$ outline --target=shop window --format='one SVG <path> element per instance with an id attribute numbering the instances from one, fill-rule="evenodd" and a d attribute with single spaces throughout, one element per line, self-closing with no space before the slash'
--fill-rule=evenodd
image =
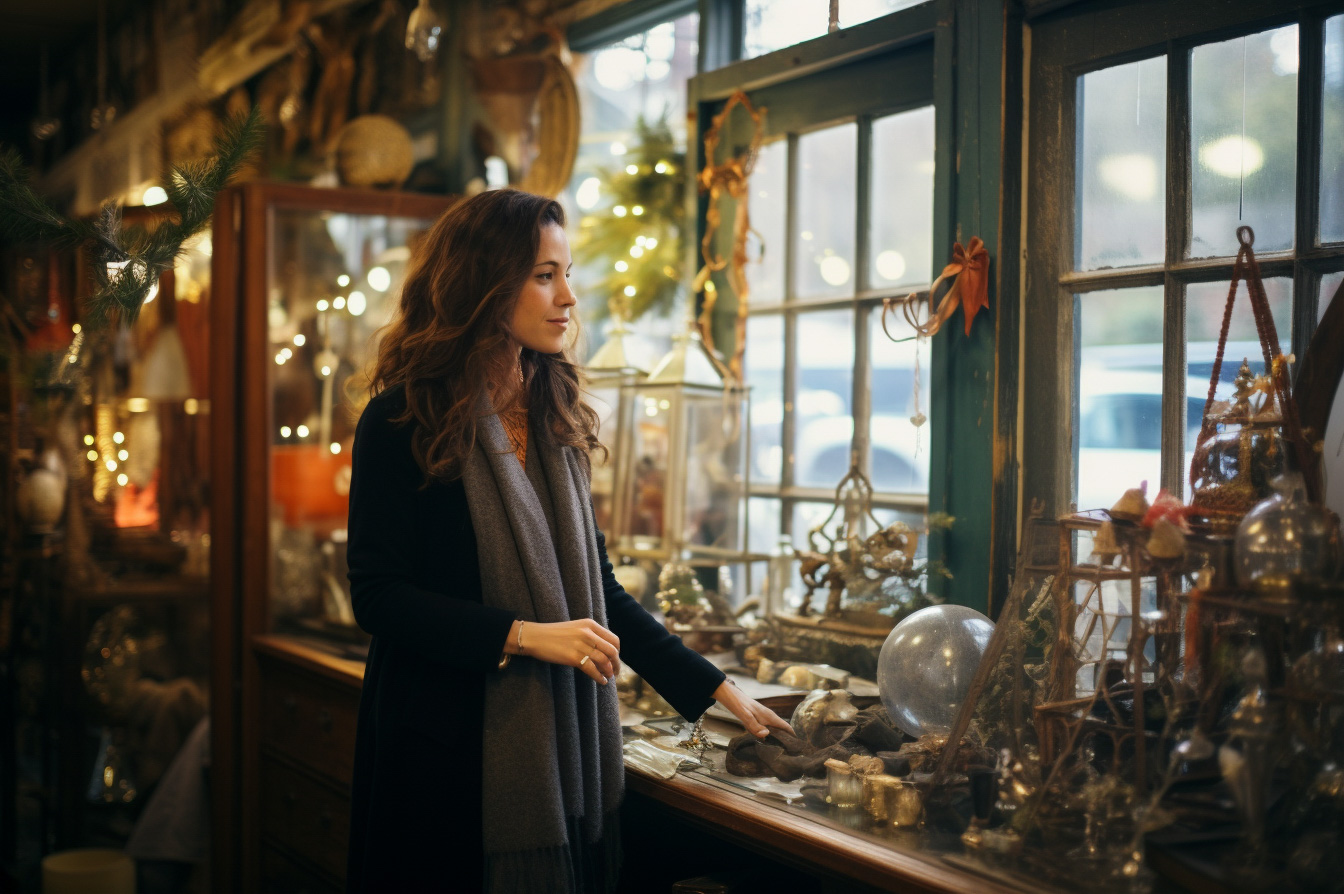
<path id="1" fill-rule="evenodd" d="M 582 114 L 580 145 L 571 183 L 560 197 L 569 217 L 569 234 L 574 251 L 574 283 L 588 327 L 586 349 L 590 352 L 603 343 L 602 330 L 610 310 L 607 299 L 614 294 L 625 298 L 625 309 L 641 317 L 636 332 L 666 346 L 674 320 L 681 322 L 686 298 L 680 275 L 668 276 L 664 269 L 678 271 L 683 261 L 685 157 L 687 143 L 686 84 L 696 69 L 698 16 L 692 12 L 575 54 L 574 70 Z M 660 356 L 659 343 L 646 345 L 649 363 Z"/>
<path id="2" fill-rule="evenodd" d="M 920 525 L 928 504 L 930 443 L 928 425 L 915 426 L 910 417 L 930 413 L 930 343 L 917 340 L 899 313 L 887 316 L 891 339 L 882 331 L 882 300 L 927 288 L 933 265 L 934 112 L 928 83 L 913 83 L 904 93 L 861 99 L 852 90 L 846 107 L 809 108 L 804 98 L 817 88 L 804 80 L 754 93 L 752 100 L 768 107 L 765 137 L 750 176 L 751 263 L 744 269 L 750 288 L 744 368 L 751 391 L 749 482 L 749 549 L 766 554 L 782 532 L 803 546 L 809 530 L 833 509 L 834 490 L 855 459 L 874 485 L 877 517 Z M 715 277 L 720 292 L 715 321 L 716 340 L 730 345 L 734 297 L 724 276 Z M 739 149 L 750 139 L 744 114 L 723 142 Z M 720 254 L 727 254 L 730 224 L 724 222 L 716 236 Z M 837 85 L 864 76 L 854 71 L 828 75 Z M 922 370 L 922 398 L 914 402 L 915 364 Z M 898 53 L 869 65 L 892 65 Z M 731 221 L 734 213 L 726 202 L 722 220 Z M 904 60 L 912 68 L 927 59 Z"/>
<path id="3" fill-rule="evenodd" d="M 1104 508 L 1141 479 L 1181 494 L 1209 384 L 1240 225 L 1250 225 L 1281 346 L 1299 354 L 1344 273 L 1344 205 L 1339 198 L 1343 168 L 1331 143 L 1344 135 L 1344 16 L 1238 23 L 1234 32 L 1160 33 L 1138 28 L 1150 49 L 1122 46 L 1117 22 L 1079 12 L 1066 40 L 1055 19 L 1035 27 L 1031 106 L 1064 108 L 1063 127 L 1032 129 L 1031 155 L 1070 159 L 1057 169 L 1034 163 L 1028 198 L 1028 279 L 1056 285 L 1029 289 L 1026 427 L 1063 432 L 1062 443 L 1034 451 L 1025 471 L 1027 493 L 1061 509 L 1070 500 L 1083 509 Z M 1261 348 L 1243 287 L 1232 322 L 1216 397 L 1225 399 L 1243 356 L 1259 371 Z M 1068 403 L 1057 403 L 1045 383 L 1072 372 Z M 1229 26 L 1211 15 L 1204 27 Z"/>

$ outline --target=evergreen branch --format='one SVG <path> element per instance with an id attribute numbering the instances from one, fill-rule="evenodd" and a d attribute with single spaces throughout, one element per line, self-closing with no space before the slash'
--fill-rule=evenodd
<path id="1" fill-rule="evenodd" d="M 207 161 L 172 167 L 166 191 L 181 220 L 164 223 L 151 233 L 137 227 L 124 228 L 120 205 L 106 203 L 93 222 L 70 220 L 52 208 L 33 188 L 18 152 L 8 148 L 0 150 L 0 236 L 19 241 L 39 241 L 61 246 L 96 244 L 94 277 L 99 287 L 86 306 L 87 321 L 94 329 L 106 324 L 115 316 L 129 323 L 136 319 L 149 292 L 165 271 L 171 269 L 186 240 L 209 225 L 216 197 L 263 142 L 263 127 L 259 109 L 254 106 L 247 115 L 231 117 L 215 140 L 213 156 Z"/>
<path id="2" fill-rule="evenodd" d="M 38 241 L 61 245 L 77 245 L 91 237 L 91 228 L 83 222 L 72 222 L 54 210 L 33 189 L 19 153 L 11 147 L 4 147 L 0 152 L 0 235 L 17 242 Z"/>
<path id="3" fill-rule="evenodd" d="M 98 320 L 106 320 L 115 310 L 125 321 L 132 322 L 137 318 L 149 290 L 164 272 L 172 268 L 184 242 L 209 225 L 217 196 L 262 143 L 263 129 L 259 109 L 254 106 L 248 114 L 231 118 L 216 138 L 212 157 L 205 161 L 174 166 L 169 172 L 166 189 L 170 202 L 179 213 L 180 221 L 165 221 L 150 234 L 138 228 L 120 231 L 121 241 L 113 244 L 127 261 L 119 276 L 113 278 L 103 273 L 102 287 L 89 301 L 90 314 Z"/>

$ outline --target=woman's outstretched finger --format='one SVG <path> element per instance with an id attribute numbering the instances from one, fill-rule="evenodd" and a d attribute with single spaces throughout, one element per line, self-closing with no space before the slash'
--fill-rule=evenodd
<path id="1" fill-rule="evenodd" d="M 758 710 L 757 715 L 758 719 L 768 727 L 778 728 L 793 733 L 790 723 L 781 718 L 778 714 L 769 708 L 757 702 Z"/>

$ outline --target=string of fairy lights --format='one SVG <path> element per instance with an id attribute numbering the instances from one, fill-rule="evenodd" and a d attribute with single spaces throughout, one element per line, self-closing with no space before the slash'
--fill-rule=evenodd
<path id="1" fill-rule="evenodd" d="M 323 385 L 323 402 L 316 433 L 307 421 L 296 424 L 284 422 L 277 428 L 281 442 L 304 442 L 313 437 L 328 442 L 328 449 L 334 456 L 342 452 L 341 442 L 330 439 L 330 424 L 334 379 L 340 366 L 341 358 L 331 346 L 332 315 L 339 314 L 361 317 L 369 308 L 369 297 L 361 288 L 349 289 L 353 280 L 344 272 L 335 279 L 339 293 L 318 299 L 314 304 L 317 315 L 317 337 L 322 344 L 311 344 L 307 335 L 300 331 L 279 342 L 274 358 L 275 365 L 284 366 L 296 357 L 296 350 L 305 349 L 312 351 L 312 369 Z M 363 276 L 368 288 L 377 293 L 385 293 L 391 288 L 393 276 L 386 266 L 378 265 L 370 268 Z"/>

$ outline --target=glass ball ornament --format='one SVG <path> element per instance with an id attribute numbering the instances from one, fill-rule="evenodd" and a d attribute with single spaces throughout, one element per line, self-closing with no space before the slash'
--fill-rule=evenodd
<path id="1" fill-rule="evenodd" d="M 1326 583 L 1333 579 L 1338 570 L 1341 556 L 1341 538 L 1338 518 L 1327 508 L 1310 503 L 1306 498 L 1303 478 L 1295 472 L 1277 477 L 1273 482 L 1274 493 L 1251 508 L 1238 527 L 1234 550 L 1235 567 L 1239 584 L 1244 587 L 1252 587 L 1273 598 L 1287 598 L 1294 583 Z"/>
<path id="2" fill-rule="evenodd" d="M 440 45 L 444 28 L 442 20 L 430 5 L 429 0 L 421 0 L 412 11 L 408 19 L 404 43 L 407 50 L 411 51 L 421 62 L 429 62 L 434 58 Z"/>
<path id="3" fill-rule="evenodd" d="M 887 637 L 879 656 L 877 682 L 882 703 L 898 728 L 910 736 L 918 737 L 931 733 L 949 734 L 994 630 L 994 623 L 984 615 L 968 607 L 942 604 L 921 609 L 900 622 Z"/>

